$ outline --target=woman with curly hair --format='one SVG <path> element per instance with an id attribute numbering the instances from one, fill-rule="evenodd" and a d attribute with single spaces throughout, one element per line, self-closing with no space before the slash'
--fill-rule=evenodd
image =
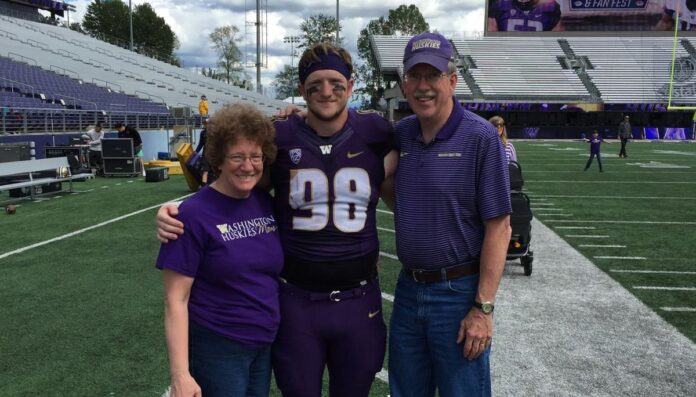
<path id="1" fill-rule="evenodd" d="M 212 169 L 217 170 L 218 179 L 203 188 L 179 206 L 178 219 L 183 222 L 188 232 L 161 246 L 156 267 L 162 269 L 165 292 L 165 331 L 169 355 L 172 397 L 186 396 L 265 396 L 269 394 L 271 372 L 270 349 L 279 325 L 278 279 L 283 263 L 283 255 L 270 195 L 264 190 L 256 187 L 266 166 L 273 162 L 277 152 L 274 129 L 269 119 L 252 105 L 227 105 L 209 120 L 205 155 Z"/>

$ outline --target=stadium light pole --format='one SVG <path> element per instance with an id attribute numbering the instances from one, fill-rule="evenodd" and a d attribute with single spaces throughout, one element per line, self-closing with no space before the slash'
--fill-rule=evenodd
<path id="1" fill-rule="evenodd" d="M 294 44 L 299 43 L 300 41 L 300 37 L 298 36 L 285 36 L 283 40 L 285 44 L 286 43 L 290 43 L 291 45 L 291 72 L 294 66 Z M 294 91 L 291 96 L 291 103 L 294 104 Z"/>
<path id="2" fill-rule="evenodd" d="M 340 37 L 339 36 L 340 27 L 339 18 L 339 0 L 336 0 L 336 46 L 339 46 L 340 40 L 339 42 Z"/>
<path id="3" fill-rule="evenodd" d="M 130 50 L 133 51 L 134 44 L 133 35 L 133 30 L 132 11 L 132 0 L 129 0 L 129 24 L 130 44 Z"/>

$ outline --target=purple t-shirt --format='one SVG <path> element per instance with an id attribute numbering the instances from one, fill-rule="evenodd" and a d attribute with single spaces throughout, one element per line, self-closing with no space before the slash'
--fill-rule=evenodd
<path id="1" fill-rule="evenodd" d="M 593 135 L 589 138 L 590 148 L 590 153 L 593 154 L 599 154 L 600 152 L 601 144 L 603 141 L 602 137 Z"/>
<path id="2" fill-rule="evenodd" d="M 378 249 L 378 239 L 376 227 L 375 212 L 384 175 L 384 157 L 391 148 L 392 128 L 389 122 L 375 113 L 362 113 L 350 110 L 348 119 L 344 127 L 332 137 L 324 138 L 319 136 L 297 115 L 275 122 L 278 155 L 272 169 L 275 205 L 285 254 L 315 262 L 339 261 L 360 257 Z"/>
<path id="3" fill-rule="evenodd" d="M 278 279 L 283 263 L 283 255 L 280 240 L 269 194 L 259 189 L 254 189 L 248 199 L 236 199 L 226 196 L 208 185 L 180 205 L 178 219 L 184 223 L 186 232 L 177 239 L 161 246 L 156 265 L 160 270 L 166 268 L 194 279 L 188 305 L 190 319 L 198 324 L 239 343 L 254 346 L 271 343 L 275 337 L 279 324 Z"/>
<path id="4" fill-rule="evenodd" d="M 454 105 L 453 110 L 446 123 L 430 143 L 424 143 L 418 119 L 412 115 L 398 122 L 395 127 L 400 150 L 400 158 L 396 176 L 395 222 L 397 255 L 405 267 L 415 269 L 440 269 L 465 263 L 479 257 L 484 235 L 483 221 L 512 213 L 510 199 L 508 169 L 504 148 L 491 123 L 469 111 L 464 110 L 456 99 L 452 98 Z"/>

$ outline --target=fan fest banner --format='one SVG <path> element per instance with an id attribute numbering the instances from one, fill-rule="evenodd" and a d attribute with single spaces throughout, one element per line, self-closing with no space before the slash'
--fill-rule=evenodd
<path id="1" fill-rule="evenodd" d="M 486 33 L 495 32 L 508 32 L 512 34 L 523 34 L 533 32 L 614 32 L 618 31 L 631 32 L 673 32 L 676 18 L 675 11 L 679 7 L 679 29 L 683 32 L 696 32 L 696 0 L 487 0 L 487 8 Z"/>

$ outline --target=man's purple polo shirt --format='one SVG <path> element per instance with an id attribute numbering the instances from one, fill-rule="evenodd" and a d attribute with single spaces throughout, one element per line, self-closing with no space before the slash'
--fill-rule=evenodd
<path id="1" fill-rule="evenodd" d="M 483 221 L 511 213 L 508 170 L 504 148 L 491 123 L 461 107 L 454 97 L 454 108 L 445 125 L 428 145 L 423 142 L 419 123 L 415 115 L 401 120 L 396 126 L 397 141 L 400 151 L 400 158 L 396 178 L 396 196 L 395 219 L 397 254 L 404 267 L 416 269 L 439 269 L 464 263 L 479 256 L 484 236 Z"/>

